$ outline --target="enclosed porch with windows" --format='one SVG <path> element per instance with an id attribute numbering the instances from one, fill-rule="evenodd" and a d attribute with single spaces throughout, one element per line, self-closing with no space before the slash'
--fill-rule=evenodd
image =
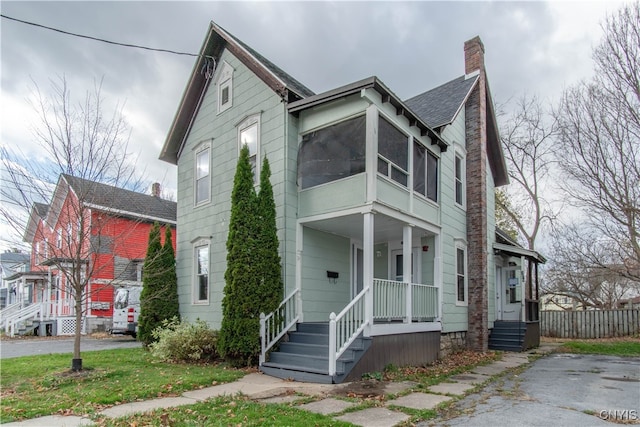
<path id="1" fill-rule="evenodd" d="M 350 377 L 357 377 L 364 372 L 378 370 L 391 363 L 399 365 L 432 361 L 437 358 L 441 325 L 440 235 L 437 228 L 423 221 L 392 211 L 380 204 L 353 211 L 302 219 L 298 222 L 296 283 L 279 309 L 261 318 L 262 352 L 260 363 L 263 372 L 279 377 L 318 382 L 340 382 Z"/>

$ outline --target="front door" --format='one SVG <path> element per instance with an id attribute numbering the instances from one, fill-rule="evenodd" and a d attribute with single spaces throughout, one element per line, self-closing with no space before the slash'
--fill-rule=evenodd
<path id="1" fill-rule="evenodd" d="M 498 298 L 499 298 L 498 304 L 501 309 L 502 316 L 501 320 L 510 321 L 522 321 L 522 275 L 519 267 L 502 268 L 502 276 L 500 282 Z"/>
<path id="2" fill-rule="evenodd" d="M 352 286 L 352 299 L 362 291 L 364 283 L 363 280 L 363 259 L 364 255 L 362 247 L 360 244 L 352 244 L 352 278 L 351 282 Z"/>
<path id="3" fill-rule="evenodd" d="M 403 250 L 394 250 L 390 252 L 392 257 L 391 262 L 391 271 L 390 280 L 401 282 L 404 280 Z M 418 262 L 419 250 L 421 248 L 412 248 L 412 270 L 410 274 L 410 283 L 419 283 L 420 276 L 420 263 Z"/>

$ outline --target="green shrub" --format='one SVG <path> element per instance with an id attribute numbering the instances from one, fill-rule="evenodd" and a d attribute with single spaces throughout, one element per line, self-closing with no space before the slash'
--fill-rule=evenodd
<path id="1" fill-rule="evenodd" d="M 210 329 L 205 321 L 199 319 L 194 323 L 190 323 L 186 321 L 179 321 L 177 317 L 173 317 L 172 319 L 163 321 L 161 326 L 157 327 L 152 333 L 154 340 L 148 347 L 153 356 L 164 361 L 168 361 L 179 362 L 184 361 L 188 362 L 213 360 L 218 357 L 217 346 L 218 333 L 214 330 Z"/>

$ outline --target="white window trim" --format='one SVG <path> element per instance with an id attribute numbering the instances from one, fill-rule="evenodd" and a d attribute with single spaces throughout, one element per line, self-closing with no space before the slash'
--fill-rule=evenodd
<path id="1" fill-rule="evenodd" d="M 197 207 L 205 205 L 211 202 L 211 193 L 212 189 L 211 180 L 211 144 L 207 142 L 199 145 L 194 151 L 194 161 L 193 184 L 193 198 L 194 206 Z M 198 157 L 202 152 L 208 150 L 210 154 L 207 156 L 208 166 L 208 194 L 204 200 L 197 202 L 197 175 Z"/>
<path id="2" fill-rule="evenodd" d="M 453 170 L 454 188 L 454 204 L 458 207 L 466 211 L 466 150 L 459 144 L 455 143 L 454 148 Z M 456 158 L 459 158 L 461 162 L 461 169 L 462 203 L 458 203 L 456 199 L 456 194 L 455 192 L 457 179 L 455 171 L 455 166 Z"/>
<path id="3" fill-rule="evenodd" d="M 192 270 L 193 272 L 192 297 L 192 305 L 209 305 L 209 296 L 211 292 L 211 271 L 210 267 L 211 263 L 211 246 L 209 240 L 198 240 L 193 245 L 193 256 L 192 254 L 193 266 Z M 208 255 L 208 271 L 207 294 L 207 299 L 201 301 L 198 297 L 199 295 L 198 264 L 197 256 L 199 248 L 207 247 Z"/>
<path id="4" fill-rule="evenodd" d="M 240 122 L 237 126 L 237 152 L 239 157 L 242 148 L 241 141 L 241 133 L 246 129 L 257 124 L 256 158 L 256 162 L 254 179 L 254 183 L 258 184 L 260 179 L 261 163 L 261 114 L 259 113 L 248 116 Z"/>
<path id="5" fill-rule="evenodd" d="M 217 99 L 217 114 L 221 113 L 232 107 L 233 103 L 233 75 L 234 69 L 224 60 L 220 68 L 220 72 L 217 77 L 215 83 L 216 83 Z M 224 104 L 222 104 L 222 92 L 224 88 L 229 88 L 229 97 L 228 101 Z"/>
<path id="6" fill-rule="evenodd" d="M 425 194 L 424 195 L 414 190 L 413 183 L 416 176 L 412 176 L 411 190 L 413 195 L 418 197 L 425 201 L 439 207 L 441 198 L 441 179 L 442 157 L 433 151 L 419 139 L 414 138 L 411 146 L 412 150 L 411 152 L 412 156 L 411 160 L 412 162 L 412 174 L 416 173 L 413 169 L 413 144 L 418 143 L 424 148 L 427 156 L 430 154 L 433 155 L 437 162 L 438 170 L 436 188 L 436 201 L 427 196 L 428 192 L 428 181 L 427 176 L 428 172 L 427 163 L 427 157 L 425 157 L 425 175 L 424 179 L 425 183 Z"/>
<path id="7" fill-rule="evenodd" d="M 469 295 L 468 290 L 468 280 L 469 276 L 468 261 L 468 254 L 466 241 L 462 239 L 454 239 L 455 242 L 454 247 L 454 263 L 455 269 L 454 273 L 455 301 L 455 306 L 468 306 Z M 460 248 L 464 253 L 464 289 L 465 297 L 464 301 L 459 301 L 458 288 L 458 251 Z"/>

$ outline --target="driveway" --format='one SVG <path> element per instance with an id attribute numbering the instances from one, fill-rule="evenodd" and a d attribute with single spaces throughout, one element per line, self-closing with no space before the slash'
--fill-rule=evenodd
<path id="1" fill-rule="evenodd" d="M 36 337 L 25 339 L 3 339 L 0 343 L 0 358 L 5 359 L 33 355 L 42 355 L 58 353 L 73 353 L 73 348 L 74 338 L 67 338 Z M 141 347 L 141 343 L 128 336 L 110 336 L 103 338 L 81 337 L 81 352 L 90 351 L 111 349 Z"/>
<path id="2" fill-rule="evenodd" d="M 519 374 L 510 374 L 494 382 L 480 392 L 468 396 L 457 404 L 445 417 L 419 424 L 423 426 L 437 425 L 452 426 L 546 426 L 552 425 L 571 426 L 615 425 L 611 422 L 640 424 L 640 358 L 625 358 L 609 356 L 564 354 L 551 354 L 532 363 L 529 368 Z"/>

